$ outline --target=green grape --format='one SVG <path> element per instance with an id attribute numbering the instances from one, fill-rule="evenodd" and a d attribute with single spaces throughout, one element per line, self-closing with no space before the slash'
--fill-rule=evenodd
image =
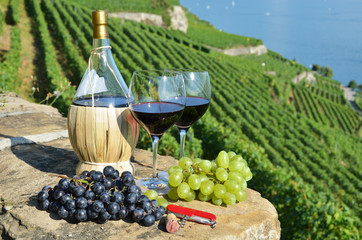
<path id="1" fill-rule="evenodd" d="M 247 196 L 245 190 L 241 190 L 241 189 L 235 193 L 236 200 L 240 202 L 244 201 L 245 199 L 246 201 Z"/>
<path id="2" fill-rule="evenodd" d="M 230 159 L 236 155 L 236 153 L 232 151 L 229 151 L 228 154 L 229 159 Z"/>
<path id="3" fill-rule="evenodd" d="M 228 178 L 228 171 L 227 173 L 226 169 L 222 168 L 217 168 L 216 173 L 215 172 L 216 177 L 218 180 L 223 182 L 227 180 Z"/>
<path id="4" fill-rule="evenodd" d="M 234 193 L 235 193 L 240 189 L 240 185 L 234 180 L 226 180 L 224 184 L 224 185 L 226 188 L 227 192 Z"/>
<path id="5" fill-rule="evenodd" d="M 179 198 L 177 192 L 177 188 L 170 188 L 170 190 L 168 192 L 168 197 L 172 200 L 178 200 Z"/>
<path id="6" fill-rule="evenodd" d="M 193 161 L 194 166 L 195 165 L 199 164 L 202 160 L 203 159 L 198 158 L 194 158 Z"/>
<path id="7" fill-rule="evenodd" d="M 217 163 L 219 167 L 224 168 L 228 168 L 229 163 L 229 159 L 228 155 L 225 151 L 221 151 L 218 155 L 217 159 Z"/>
<path id="8" fill-rule="evenodd" d="M 175 172 L 182 172 L 183 171 L 182 168 L 176 165 L 175 166 L 171 166 L 168 170 L 168 174 L 170 175 Z"/>
<path id="9" fill-rule="evenodd" d="M 250 174 L 246 176 L 245 180 L 247 181 L 251 180 L 253 176 L 252 172 L 250 172 Z"/>
<path id="10" fill-rule="evenodd" d="M 201 201 L 205 201 L 203 202 L 209 201 L 212 197 L 212 195 L 205 195 L 200 192 L 198 194 L 198 199 Z"/>
<path id="11" fill-rule="evenodd" d="M 212 196 L 212 203 L 215 205 L 219 206 L 223 203 L 223 199 L 221 198 L 217 198 L 213 193 Z"/>
<path id="12" fill-rule="evenodd" d="M 191 159 L 187 157 L 183 157 L 179 160 L 178 165 L 184 170 L 189 170 L 192 164 L 193 163 Z"/>
<path id="13" fill-rule="evenodd" d="M 208 173 L 211 171 L 212 164 L 211 163 L 209 160 L 202 160 L 199 164 L 199 168 L 204 171 Z"/>
<path id="14" fill-rule="evenodd" d="M 213 193 L 214 194 L 216 198 L 223 198 L 223 197 L 226 192 L 226 187 L 224 185 L 220 184 L 217 184 L 214 186 Z"/>
<path id="15" fill-rule="evenodd" d="M 236 203 L 236 198 L 234 194 L 232 193 L 227 192 L 224 194 L 223 201 L 224 203 L 228 205 L 232 205 Z"/>
<path id="16" fill-rule="evenodd" d="M 216 169 L 218 168 L 217 163 L 214 159 L 212 162 L 211 160 L 211 172 L 215 173 Z"/>
<path id="17" fill-rule="evenodd" d="M 229 169 L 230 171 L 241 172 L 244 167 L 246 167 L 244 163 L 244 162 L 237 160 L 230 162 L 229 165 Z"/>
<path id="18" fill-rule="evenodd" d="M 245 181 L 241 173 L 240 172 L 236 172 L 232 171 L 230 173 L 229 171 L 228 179 L 234 180 L 240 183 L 243 183 L 241 182 Z"/>
<path id="19" fill-rule="evenodd" d="M 230 160 L 230 162 L 237 161 L 235 160 L 242 161 L 244 160 L 242 156 L 240 155 L 237 155 L 233 156 Z"/>
<path id="20" fill-rule="evenodd" d="M 169 182 L 168 182 L 171 187 L 175 187 L 180 186 L 178 185 L 182 182 L 183 178 L 184 177 L 182 172 L 176 172 L 172 173 L 169 177 Z"/>
<path id="21" fill-rule="evenodd" d="M 158 197 L 158 193 L 154 190 L 147 190 L 143 195 L 147 196 L 150 200 L 157 199 Z"/>
<path id="22" fill-rule="evenodd" d="M 195 200 L 196 196 L 196 194 L 194 190 L 190 190 L 189 194 L 184 200 L 188 202 Z"/>
<path id="23" fill-rule="evenodd" d="M 178 194 L 179 198 L 184 199 L 188 197 L 190 191 L 190 187 L 189 186 L 186 182 L 182 182 L 177 188 L 177 196 Z"/>
<path id="24" fill-rule="evenodd" d="M 194 174 L 190 175 L 188 179 L 188 183 L 191 189 L 196 190 L 198 190 L 199 189 L 201 185 L 201 181 L 199 176 L 197 174 Z"/>
<path id="25" fill-rule="evenodd" d="M 248 167 L 244 167 L 241 172 L 244 179 L 247 179 L 248 175 L 252 174 L 251 173 L 250 168 Z"/>
<path id="26" fill-rule="evenodd" d="M 247 183 L 245 179 L 243 179 L 240 183 L 239 181 L 240 187 L 240 189 L 246 189 L 247 187 Z"/>
<path id="27" fill-rule="evenodd" d="M 163 206 L 167 211 L 167 208 L 168 204 L 169 204 L 167 200 L 163 198 L 159 198 L 155 199 L 157 200 L 159 206 Z"/>
<path id="28" fill-rule="evenodd" d="M 201 183 L 206 180 L 208 180 L 208 178 L 205 174 L 201 173 L 200 174 L 196 174 L 199 176 L 200 180 Z"/>
<path id="29" fill-rule="evenodd" d="M 201 193 L 205 195 L 209 195 L 213 193 L 214 183 L 212 181 L 208 180 L 201 182 L 201 184 L 200 189 Z"/>

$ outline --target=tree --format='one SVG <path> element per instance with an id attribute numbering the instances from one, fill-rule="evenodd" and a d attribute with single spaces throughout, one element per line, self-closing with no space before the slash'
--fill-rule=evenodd
<path id="1" fill-rule="evenodd" d="M 351 89 L 357 88 L 357 84 L 355 80 L 351 80 L 348 85 L 348 87 L 353 88 Z"/>

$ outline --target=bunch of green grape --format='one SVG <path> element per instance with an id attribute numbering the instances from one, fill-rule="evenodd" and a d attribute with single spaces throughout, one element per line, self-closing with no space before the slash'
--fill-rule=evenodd
<path id="1" fill-rule="evenodd" d="M 253 176 L 247 163 L 242 156 L 238 155 L 234 152 L 221 151 L 218 155 L 216 159 L 211 161 L 198 158 L 192 159 L 184 157 L 179 160 L 178 166 L 173 166 L 168 169 L 169 177 L 169 182 L 168 182 L 170 189 L 167 196 L 172 200 L 182 199 L 186 201 L 192 201 L 196 199 L 203 201 L 210 201 L 214 204 L 219 206 L 224 203 L 227 205 L 232 205 L 238 202 L 244 201 L 246 198 L 247 181 L 251 180 Z"/>

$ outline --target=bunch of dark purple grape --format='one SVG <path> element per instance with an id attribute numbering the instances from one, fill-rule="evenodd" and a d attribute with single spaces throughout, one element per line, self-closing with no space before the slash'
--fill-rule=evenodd
<path id="1" fill-rule="evenodd" d="M 90 220 L 95 220 L 99 223 L 104 223 L 110 220 L 117 220 L 126 218 L 130 218 L 134 221 L 142 224 L 145 226 L 151 226 L 165 214 L 165 207 L 159 206 L 157 200 L 150 200 L 147 196 L 143 195 L 140 188 L 136 185 L 132 174 L 128 171 L 124 172 L 119 177 L 119 172 L 111 166 L 104 167 L 103 173 L 98 171 L 85 171 L 80 175 L 73 176 L 72 178 L 61 178 L 58 184 L 53 188 L 46 186 L 39 192 L 37 198 L 40 209 L 52 211 L 58 214 L 61 219 L 73 219 L 79 222 Z"/>

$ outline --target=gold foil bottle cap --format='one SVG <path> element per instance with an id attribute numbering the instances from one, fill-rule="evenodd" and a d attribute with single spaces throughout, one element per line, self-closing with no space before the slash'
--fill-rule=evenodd
<path id="1" fill-rule="evenodd" d="M 93 33 L 93 38 L 98 39 L 104 39 L 108 38 L 107 19 L 107 12 L 103 10 L 97 10 L 92 12 Z"/>

